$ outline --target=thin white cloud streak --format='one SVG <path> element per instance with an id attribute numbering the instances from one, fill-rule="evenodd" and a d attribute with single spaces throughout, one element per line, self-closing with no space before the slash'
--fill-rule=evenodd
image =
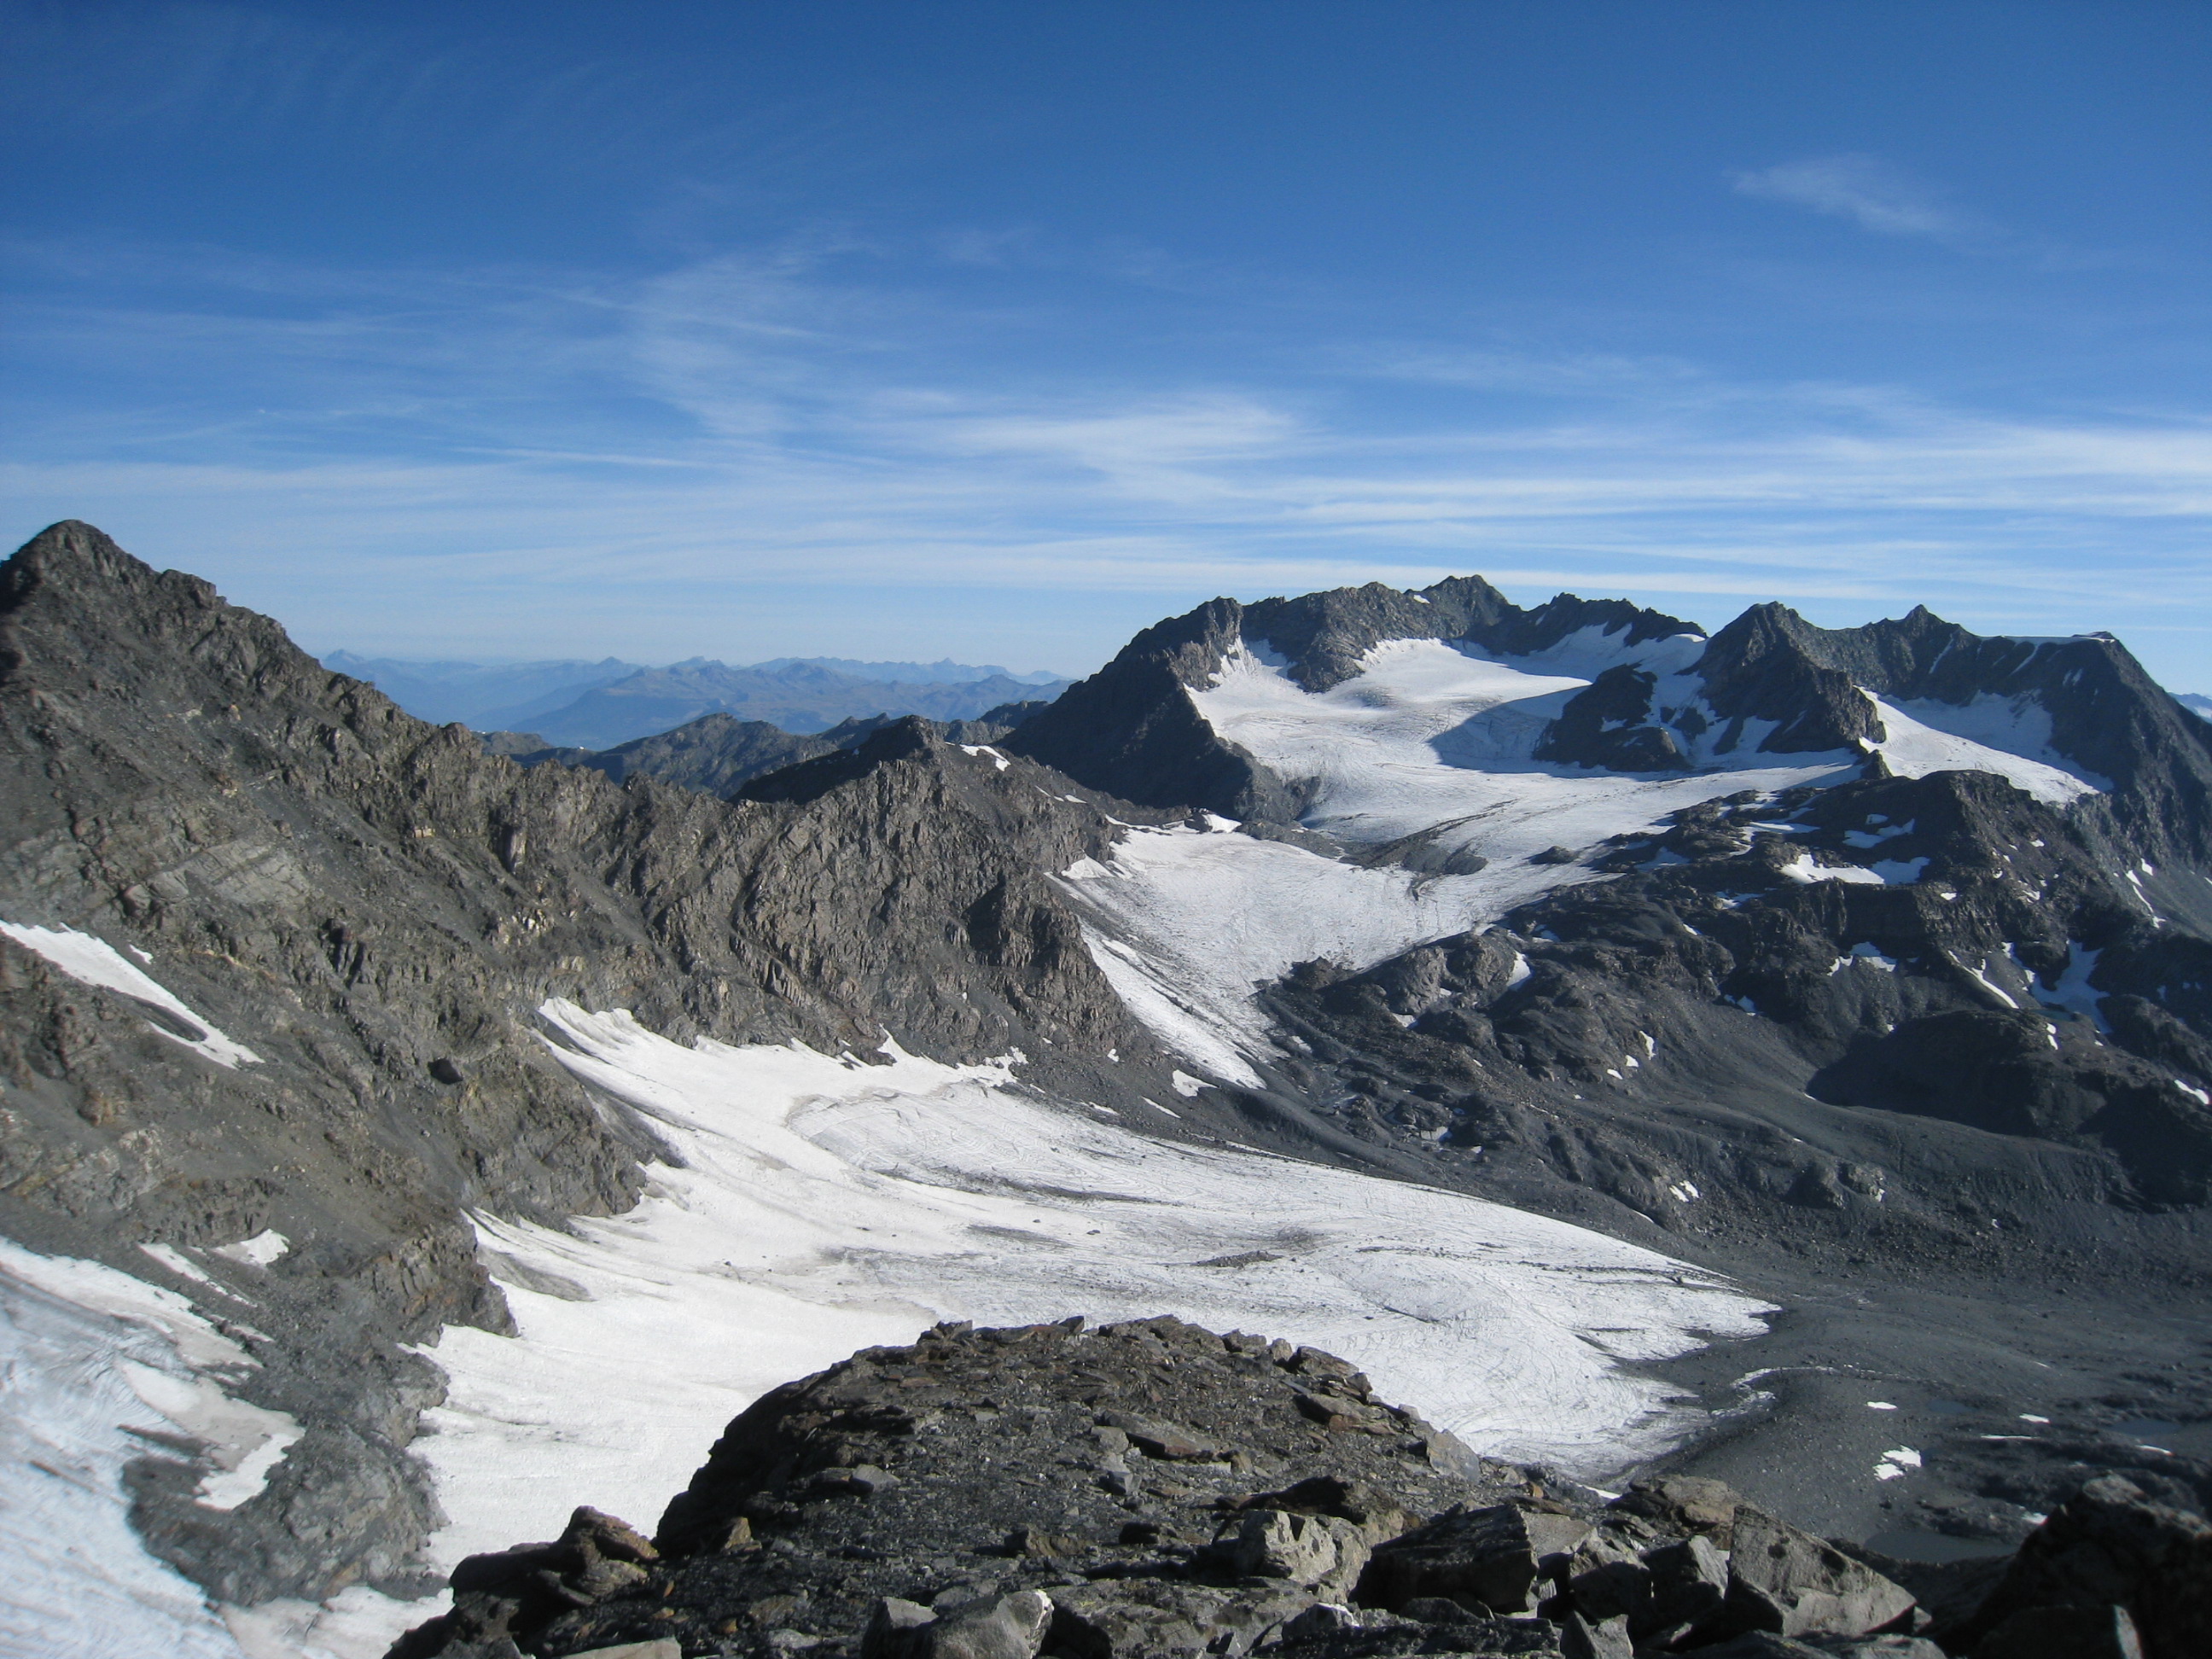
<path id="1" fill-rule="evenodd" d="M 750 97 L 734 116 L 727 87 L 679 49 L 570 55 L 514 30 L 491 49 L 440 21 L 286 15 L 263 6 L 75 0 L 45 7 L 0 0 L 0 93 L 21 115 L 156 143 L 189 139 L 246 153 L 270 149 L 405 166 L 538 168 L 555 148 L 579 177 L 672 168 L 744 179 L 751 194 L 838 163 L 860 163 L 887 141 L 870 115 Z"/>
<path id="2" fill-rule="evenodd" d="M 1849 153 L 1796 161 L 1731 174 L 1732 187 L 1740 194 L 1790 204 L 1852 222 L 1869 232 L 1886 236 L 1924 238 L 1955 247 L 1984 246 L 2002 237 L 2001 230 L 1984 219 L 1948 205 L 1937 192 L 1866 154 Z"/>

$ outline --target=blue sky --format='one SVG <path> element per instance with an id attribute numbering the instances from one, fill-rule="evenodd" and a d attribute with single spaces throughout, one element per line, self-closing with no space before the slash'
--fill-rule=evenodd
<path id="1" fill-rule="evenodd" d="M 151 562 L 199 571 L 319 649 L 475 655 L 953 657 L 1081 672 L 1148 622 L 1205 599 L 1480 571 L 1525 602 L 1561 589 L 1631 595 L 1715 626 L 1750 602 L 1778 598 L 1832 625 L 1929 605 L 1986 632 L 2118 631 L 2169 685 L 2212 690 L 2212 7 L 2166 4 L 1109 3 L 583 4 L 0 4 L 0 143 L 6 144 L 0 479 L 10 544 L 63 515 L 93 520 Z"/>

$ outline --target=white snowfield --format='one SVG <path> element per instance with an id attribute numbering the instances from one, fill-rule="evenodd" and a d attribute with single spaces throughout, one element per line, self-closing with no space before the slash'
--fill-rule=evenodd
<path id="1" fill-rule="evenodd" d="M 1887 736 L 1878 747 L 1893 772 L 1915 778 L 1942 770 L 1984 770 L 2002 775 L 2024 792 L 2051 805 L 2062 807 L 2085 795 L 2111 791 L 2113 782 L 2071 762 L 2051 748 L 2051 720 L 2047 711 L 2030 698 L 2005 699 L 1984 692 L 1966 705 L 1953 705 L 1926 699 L 1896 704 L 1874 699 Z"/>
<path id="2" fill-rule="evenodd" d="M 648 1195 L 632 1212 L 556 1228 L 478 1220 L 483 1247 L 514 1310 L 518 1338 L 448 1328 L 429 1355 L 448 1375 L 451 1394 L 419 1443 L 452 1524 L 434 1540 L 434 1563 L 557 1531 L 571 1506 L 587 1502 L 650 1528 L 731 1417 L 762 1391 L 874 1343 L 905 1342 L 940 1317 L 1014 1324 L 1083 1314 L 1098 1322 L 1162 1313 L 1314 1343 L 1355 1359 L 1385 1397 L 1410 1404 L 1481 1451 L 1548 1460 L 1593 1476 L 1662 1449 L 1692 1419 L 1666 1388 L 1619 1367 L 1761 1330 L 1762 1305 L 1702 1271 L 1595 1233 L 1456 1194 L 1248 1152 L 1177 1146 L 1040 1104 L 999 1066 L 949 1066 L 884 1048 L 889 1065 L 834 1059 L 799 1048 L 678 1047 L 619 1012 L 596 1014 L 556 1001 L 542 1011 L 568 1045 L 556 1050 L 575 1074 L 651 1117 L 682 1164 L 653 1166 Z"/>
<path id="3" fill-rule="evenodd" d="M 1760 1332 L 1766 1307 L 1702 1271 L 1592 1232 L 1463 1196 L 1249 1152 L 1168 1144 L 1043 1105 L 1001 1065 L 950 1066 L 885 1048 L 882 1066 L 787 1047 L 677 1046 L 619 1011 L 597 1015 L 559 1001 L 544 1008 L 563 1065 L 650 1119 L 678 1162 L 652 1165 L 647 1197 L 629 1212 L 551 1227 L 477 1218 L 481 1247 L 515 1315 L 516 1337 L 449 1327 L 429 1351 L 451 1390 L 416 1443 L 450 1522 L 431 1540 L 428 1565 L 442 1571 L 467 1553 L 557 1534 L 572 1506 L 587 1502 L 650 1528 L 730 1419 L 763 1391 L 872 1344 L 906 1342 L 940 1318 L 1015 1324 L 1082 1313 L 1098 1321 L 1165 1313 L 1313 1343 L 1356 1359 L 1387 1397 L 1410 1404 L 1479 1449 L 1598 1475 L 1663 1449 L 1698 1418 L 1688 1402 L 1620 1366 Z M 252 1361 L 180 1296 L 111 1268 L 0 1245 L 0 1351 L 10 1475 L 0 1536 L 15 1565 L 0 1599 L 0 1650 L 94 1659 L 129 1652 L 246 1659 L 378 1659 L 399 1632 L 442 1610 L 442 1598 L 407 1605 L 356 1586 L 329 1601 L 210 1609 L 196 1588 L 147 1553 L 130 1528 L 120 1474 L 152 1429 L 203 1439 L 216 1466 L 200 1501 L 224 1509 L 250 1498 L 299 1433 L 292 1421 L 227 1395 Z M 273 1261 L 284 1241 L 267 1233 L 205 1256 Z M 219 1284 L 180 1251 L 151 1257 L 215 1293 Z"/>
<path id="4" fill-rule="evenodd" d="M 1390 641 L 1369 652 L 1358 675 L 1318 695 L 1303 690 L 1265 643 L 1243 642 L 1191 702 L 1212 728 L 1284 779 L 1313 785 L 1305 824 L 1352 845 L 1374 846 L 1424 834 L 1439 851 L 1475 854 L 1490 862 L 1473 875 L 1418 876 L 1397 867 L 1370 869 L 1234 832 L 1236 825 L 1127 830 L 1104 861 L 1087 859 L 1060 874 L 1060 887 L 1080 910 L 1092 957 L 1130 1008 L 1177 1054 L 1222 1080 L 1252 1085 L 1274 1047 L 1252 992 L 1301 961 L 1321 957 L 1360 970 L 1419 944 L 1481 927 L 1550 890 L 1605 878 L 1583 865 L 1530 863 L 1553 845 L 1586 853 L 1614 836 L 1657 829 L 1668 813 L 1745 788 L 1767 793 L 1856 777 L 1865 757 L 1851 750 L 1790 757 L 1759 753 L 1760 730 L 1747 730 L 1729 754 L 1715 752 L 1718 723 L 1692 746 L 1694 773 L 1622 774 L 1532 758 L 1539 738 L 1571 698 L 1606 667 L 1631 663 L 1659 676 L 1654 696 L 1662 708 L 1696 704 L 1703 687 L 1686 670 L 1705 647 L 1703 637 L 1686 634 L 1637 644 L 1587 628 L 1540 655 L 1497 660 L 1432 641 Z M 1967 705 L 1875 703 L 1887 735 L 1878 746 L 1893 771 L 1915 777 L 1942 769 L 1987 769 L 2055 805 L 2109 786 L 2051 750 L 2049 715 L 2033 702 L 1984 696 Z M 1808 854 L 1788 873 L 1802 881 L 1912 882 L 1916 865 L 1888 861 L 1870 868 L 1820 864 Z"/>

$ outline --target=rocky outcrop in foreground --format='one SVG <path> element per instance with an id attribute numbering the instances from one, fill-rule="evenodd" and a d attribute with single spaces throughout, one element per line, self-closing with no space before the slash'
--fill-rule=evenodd
<path id="1" fill-rule="evenodd" d="M 1442 1653 L 1607 1659 L 1677 1653 L 1720 1659 L 1836 1656 L 1991 1659 L 2180 1658 L 2212 1651 L 2212 1528 L 2113 1479 L 2094 1480 L 2047 1521 L 1995 1580 L 1989 1562 L 1892 1568 L 1910 1587 L 1705 1480 L 1654 1478 L 1618 1497 L 1478 1457 L 1409 1412 L 1382 1402 L 1352 1364 L 1317 1350 L 1157 1318 L 1086 1331 L 1081 1321 L 991 1331 L 940 1325 L 912 1346 L 878 1348 L 764 1396 L 733 1421 L 650 1540 L 615 1518 L 579 1508 L 562 1539 L 469 1559 L 453 1573 L 454 1611 L 402 1638 L 391 1659 L 820 1654 L 873 1659 L 1147 1659 L 1177 1655 L 1355 1659 Z"/>

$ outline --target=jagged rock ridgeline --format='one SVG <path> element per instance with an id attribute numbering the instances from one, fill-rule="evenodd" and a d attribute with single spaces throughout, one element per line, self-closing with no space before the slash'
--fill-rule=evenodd
<path id="1" fill-rule="evenodd" d="M 2042 714 L 2051 747 L 2109 785 L 2109 812 L 2143 857 L 2212 858 L 2212 730 L 2154 684 L 2118 642 L 2105 634 L 2057 640 L 1984 639 L 1918 607 L 1905 618 L 1833 630 L 1816 628 L 1780 605 L 1757 605 L 1708 640 L 1696 624 L 1616 600 L 1589 601 L 1567 594 L 1523 611 L 1479 578 L 1455 578 L 1413 593 L 1374 585 L 1244 605 L 1224 598 L 1139 634 L 1104 670 L 1070 689 L 1015 739 L 1012 746 L 1097 787 L 1148 805 L 1201 806 L 1235 817 L 1296 823 L 1309 802 L 1298 779 L 1279 776 L 1207 724 L 1178 692 L 1209 684 L 1234 650 L 1254 646 L 1281 659 L 1286 676 L 1308 692 L 1326 691 L 1358 674 L 1366 653 L 1388 641 L 1437 640 L 1502 659 L 1536 659 L 1587 630 L 1632 660 L 1605 670 L 1558 711 L 1534 750 L 1535 758 L 1626 771 L 1688 770 L 1694 750 L 1788 755 L 1861 748 L 1881 734 L 1881 716 L 1869 696 L 1966 707 L 1982 702 L 2030 701 Z"/>
<path id="2" fill-rule="evenodd" d="M 401 1639 L 391 1659 L 489 1659 L 489 1656 L 849 1654 L 882 1659 L 1162 1659 L 1188 1654 L 1341 1659 L 1427 1653 L 1784 1659 L 1803 1655 L 2027 1659 L 2047 1653 L 2185 1659 L 2212 1639 L 2212 1528 L 2110 1478 L 2092 1482 L 2033 1535 L 2008 1569 L 1876 1564 L 1796 1528 L 1712 1480 L 1656 1477 L 1614 1498 L 1534 1470 L 1481 1461 L 1407 1412 L 1381 1402 L 1353 1366 L 1323 1352 L 1161 1318 L 1085 1331 L 1082 1321 L 994 1330 L 940 1326 L 912 1346 L 878 1348 L 763 1396 L 732 1423 L 649 1540 L 615 1518 L 580 1508 L 562 1539 L 469 1559 L 453 1572 L 454 1610 Z M 1897 1565 L 1913 1589 L 1877 1569 Z"/>

